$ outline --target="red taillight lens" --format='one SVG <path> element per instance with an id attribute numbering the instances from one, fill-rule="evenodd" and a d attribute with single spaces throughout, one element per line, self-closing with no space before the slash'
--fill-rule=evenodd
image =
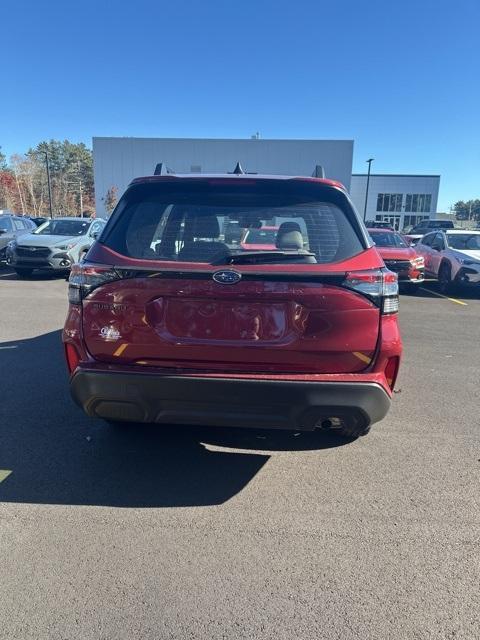
<path id="1" fill-rule="evenodd" d="M 74 345 L 70 343 L 65 343 L 65 352 L 67 363 L 68 368 L 70 375 L 76 369 L 80 361 L 80 357 Z"/>
<path id="2" fill-rule="evenodd" d="M 399 368 L 399 358 L 396 356 L 388 359 L 384 372 L 389 386 L 393 391 L 394 388 Z"/>
<path id="3" fill-rule="evenodd" d="M 70 272 L 68 296 L 70 304 L 81 304 L 83 298 L 94 289 L 108 282 L 122 278 L 120 274 L 111 266 L 96 265 L 92 263 L 85 263 L 79 264 L 74 264 Z"/>
<path id="4" fill-rule="evenodd" d="M 378 269 L 348 272 L 342 285 L 364 295 L 370 299 L 380 307 L 382 314 L 390 314 L 398 312 L 399 297 L 398 278 L 397 274 L 384 268 Z"/>

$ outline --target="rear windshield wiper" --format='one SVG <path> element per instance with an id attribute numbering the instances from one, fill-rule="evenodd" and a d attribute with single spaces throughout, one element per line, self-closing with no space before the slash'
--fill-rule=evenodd
<path id="1" fill-rule="evenodd" d="M 306 251 L 302 252 L 292 251 L 244 251 L 237 254 L 226 254 L 212 261 L 211 265 L 236 264 L 242 264 L 272 263 L 287 261 L 314 264 L 317 262 L 314 254 Z"/>

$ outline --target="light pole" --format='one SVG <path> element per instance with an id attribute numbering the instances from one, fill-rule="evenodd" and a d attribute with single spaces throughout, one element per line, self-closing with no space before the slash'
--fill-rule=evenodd
<path id="1" fill-rule="evenodd" d="M 369 185 L 371 168 L 371 164 L 374 160 L 374 158 L 370 158 L 366 161 L 368 164 L 368 168 L 367 179 L 365 196 L 364 211 L 363 219 L 365 222 L 366 218 L 367 204 L 368 199 Z"/>
<path id="2" fill-rule="evenodd" d="M 78 186 L 79 192 L 79 201 L 80 213 L 80 217 L 84 217 L 83 212 L 83 195 L 82 182 L 80 177 L 78 181 L 79 182 L 74 182 L 70 181 L 65 183 L 70 185 L 70 184 Z"/>
<path id="3" fill-rule="evenodd" d="M 81 170 L 80 163 L 78 163 L 78 182 L 70 181 L 65 184 L 74 184 L 78 186 L 79 190 L 79 199 L 80 215 L 83 219 L 83 186 L 81 176 Z"/>
<path id="4" fill-rule="evenodd" d="M 40 149 L 36 152 L 44 154 L 46 163 L 47 177 L 48 188 L 49 198 L 49 210 L 50 218 L 54 217 L 53 216 L 52 211 L 52 199 L 51 184 L 50 173 L 49 160 L 48 151 L 46 150 L 40 150 Z"/>

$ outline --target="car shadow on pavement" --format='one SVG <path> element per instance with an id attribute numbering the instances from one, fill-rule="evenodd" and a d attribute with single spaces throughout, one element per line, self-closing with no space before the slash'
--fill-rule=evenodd
<path id="1" fill-rule="evenodd" d="M 127 507 L 164 507 L 214 505 L 223 503 L 241 491 L 269 460 L 269 451 L 285 450 L 324 449 L 346 443 L 320 433 L 306 433 L 298 434 L 257 430 L 220 429 L 153 425 L 125 425 L 119 428 L 111 427 L 101 421 L 86 417 L 70 398 L 61 342 L 61 331 L 55 331 L 35 338 L 0 344 L 0 358 L 2 365 L 0 439 L 0 470 L 12 472 L 0 484 L 0 502 L 10 502 Z"/>
<path id="2" fill-rule="evenodd" d="M 480 299 L 480 289 L 469 289 L 465 287 L 458 287 L 447 294 L 442 291 L 440 285 L 437 281 L 430 281 L 423 284 L 414 293 L 401 289 L 400 292 L 401 296 L 412 298 L 425 298 L 429 299 L 436 298 L 436 294 L 461 300 L 476 300 Z"/>
<path id="3" fill-rule="evenodd" d="M 56 279 L 63 280 L 68 279 L 68 272 L 52 271 L 34 271 L 31 275 L 19 276 L 16 272 L 6 269 L 0 272 L 1 279 L 5 281 L 11 280 L 24 281 L 33 281 L 52 280 Z"/>

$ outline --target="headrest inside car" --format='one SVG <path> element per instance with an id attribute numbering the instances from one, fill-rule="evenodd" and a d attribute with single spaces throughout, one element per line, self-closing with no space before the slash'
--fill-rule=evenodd
<path id="1" fill-rule="evenodd" d="M 193 237 L 198 238 L 217 238 L 220 234 L 220 229 L 217 217 L 212 215 L 204 216 L 199 216 L 194 218 L 193 227 Z"/>
<path id="2" fill-rule="evenodd" d="M 281 224 L 277 233 L 276 244 L 277 248 L 288 250 L 303 250 L 303 237 L 299 225 L 295 222 L 286 222 Z"/>

